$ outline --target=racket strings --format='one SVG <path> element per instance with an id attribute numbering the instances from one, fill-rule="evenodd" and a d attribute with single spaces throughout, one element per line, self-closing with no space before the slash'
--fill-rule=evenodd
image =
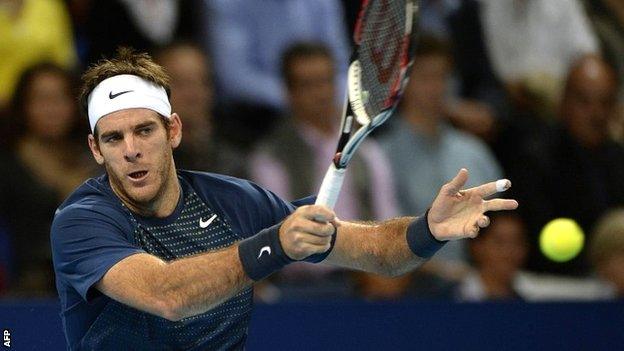
<path id="1" fill-rule="evenodd" d="M 362 14 L 356 35 L 359 40 L 358 45 L 358 58 L 361 66 L 360 79 L 361 102 L 365 109 L 368 116 L 376 116 L 382 111 L 393 106 L 400 85 L 401 71 L 405 63 L 406 52 L 408 48 L 406 37 L 406 1 L 388 0 L 368 1 L 368 7 Z"/>

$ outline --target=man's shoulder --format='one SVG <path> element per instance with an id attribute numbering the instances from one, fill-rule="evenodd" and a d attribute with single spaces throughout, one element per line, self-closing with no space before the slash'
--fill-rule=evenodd
<path id="1" fill-rule="evenodd" d="M 121 217 L 124 217 L 122 205 L 112 192 L 108 185 L 107 176 L 102 176 L 95 178 L 91 178 L 86 181 L 73 192 L 57 209 L 54 216 L 54 222 L 58 223 L 60 221 L 75 218 L 79 218 L 99 215 L 103 215 L 117 220 Z"/>
<path id="2" fill-rule="evenodd" d="M 178 176 L 190 184 L 195 191 L 208 189 L 212 192 L 220 193 L 221 192 L 229 193 L 239 191 L 248 191 L 252 184 L 250 181 L 232 176 L 221 174 L 200 171 L 182 170 L 178 170 Z"/>
<path id="3" fill-rule="evenodd" d="M 255 202 L 267 196 L 269 192 L 265 189 L 250 181 L 232 176 L 200 171 L 178 170 L 178 175 L 182 181 L 187 183 L 201 198 L 213 204 L 220 203 L 237 203 L 242 204 L 250 201 Z"/>
<path id="4" fill-rule="evenodd" d="M 229 216 L 251 219 L 253 223 L 253 229 L 246 232 L 253 233 L 276 223 L 288 214 L 294 210 L 294 206 L 278 197 L 270 191 L 263 188 L 250 181 L 230 176 L 197 171 L 177 170 L 183 186 L 189 186 L 208 206 Z"/>

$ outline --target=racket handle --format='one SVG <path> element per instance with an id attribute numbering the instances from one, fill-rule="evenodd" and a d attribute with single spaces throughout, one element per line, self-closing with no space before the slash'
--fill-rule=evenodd
<path id="1" fill-rule="evenodd" d="M 333 162 L 329 168 L 324 178 L 318 193 L 317 199 L 315 203 L 317 205 L 323 205 L 333 209 L 337 201 L 343 182 L 346 168 L 337 168 Z"/>

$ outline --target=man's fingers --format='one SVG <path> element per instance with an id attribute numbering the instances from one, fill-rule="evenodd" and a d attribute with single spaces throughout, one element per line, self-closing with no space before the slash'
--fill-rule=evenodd
<path id="1" fill-rule="evenodd" d="M 473 191 L 477 193 L 482 197 L 485 198 L 494 194 L 505 191 L 511 187 L 511 181 L 507 179 L 499 179 L 499 180 L 487 183 L 468 190 L 466 191 Z"/>
<path id="2" fill-rule="evenodd" d="M 338 217 L 335 217 L 333 220 L 329 221 L 335 228 L 336 229 L 342 225 L 342 223 Z"/>
<path id="3" fill-rule="evenodd" d="M 296 243 L 301 246 L 310 245 L 316 245 L 323 246 L 331 242 L 331 237 L 325 236 L 320 236 L 308 233 L 302 233 L 300 232 L 296 234 L 294 238 Z"/>
<path id="4" fill-rule="evenodd" d="M 300 260 L 315 254 L 322 253 L 326 252 L 331 246 L 330 242 L 318 244 L 309 243 L 305 242 L 295 246 L 292 250 L 293 256 L 288 256 L 295 259 Z"/>
<path id="5" fill-rule="evenodd" d="M 447 195 L 454 195 L 460 191 L 465 184 L 468 179 L 468 171 L 463 167 L 454 178 L 448 183 L 444 186 L 444 190 Z"/>
<path id="6" fill-rule="evenodd" d="M 496 192 L 503 192 L 510 188 L 511 186 L 511 181 L 507 179 L 500 179 L 495 182 L 496 188 Z"/>
<path id="7" fill-rule="evenodd" d="M 330 222 L 321 223 L 314 221 L 310 220 L 309 223 L 310 231 L 309 229 L 308 233 L 318 236 L 325 237 L 333 235 L 336 229 L 334 225 Z"/>
<path id="8" fill-rule="evenodd" d="M 293 224 L 293 229 L 298 232 L 313 235 L 324 237 L 333 235 L 335 229 L 334 225 L 330 222 L 321 222 L 305 218 L 300 218 L 295 222 Z"/>
<path id="9" fill-rule="evenodd" d="M 484 202 L 485 211 L 492 211 L 509 210 L 513 210 L 517 208 L 519 203 L 515 200 L 509 199 L 493 199 Z"/>
<path id="10" fill-rule="evenodd" d="M 306 244 L 303 249 L 308 253 L 308 256 L 315 254 L 324 253 L 328 251 L 331 247 L 331 243 L 330 242 L 319 245 L 311 244 Z"/>
<path id="11" fill-rule="evenodd" d="M 490 224 L 490 220 L 488 216 L 482 216 L 478 219 L 477 224 L 480 228 L 484 228 L 488 226 Z"/>
<path id="12" fill-rule="evenodd" d="M 325 206 L 319 205 L 309 205 L 307 206 L 303 206 L 297 209 L 297 212 L 299 212 L 306 218 L 318 222 L 330 222 L 335 220 L 335 214 L 332 210 Z"/>

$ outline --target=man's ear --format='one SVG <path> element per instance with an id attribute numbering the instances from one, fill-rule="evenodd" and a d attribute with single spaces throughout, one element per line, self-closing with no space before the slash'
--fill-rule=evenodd
<path id="1" fill-rule="evenodd" d="M 88 144 L 94 158 L 99 165 L 103 165 L 104 163 L 104 159 L 101 153 L 99 148 L 99 144 L 96 142 L 95 137 L 93 134 L 89 134 L 88 137 Z"/>
<path id="2" fill-rule="evenodd" d="M 169 132 L 170 142 L 173 149 L 177 148 L 180 145 L 182 137 L 182 123 L 180 118 L 177 113 L 173 113 L 170 118 L 169 128 L 170 128 Z"/>

